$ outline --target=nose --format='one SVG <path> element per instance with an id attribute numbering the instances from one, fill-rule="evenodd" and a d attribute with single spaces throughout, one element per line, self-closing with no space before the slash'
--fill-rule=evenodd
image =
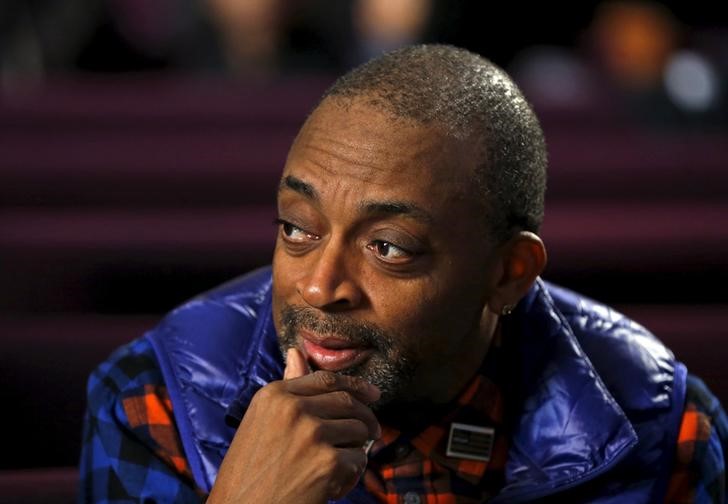
<path id="1" fill-rule="evenodd" d="M 350 309 L 357 306 L 361 301 L 362 296 L 350 251 L 344 244 L 331 238 L 326 244 L 322 244 L 317 251 L 312 254 L 309 274 L 305 275 L 298 281 L 296 286 L 299 294 L 307 304 L 315 308 L 326 310 L 341 310 Z"/>

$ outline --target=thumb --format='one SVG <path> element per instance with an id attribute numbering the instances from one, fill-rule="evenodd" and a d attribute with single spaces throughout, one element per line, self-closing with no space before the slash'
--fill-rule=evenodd
<path id="1" fill-rule="evenodd" d="M 284 378 L 285 380 L 301 377 L 311 372 L 302 353 L 299 349 L 292 347 L 287 350 L 286 355 L 286 367 L 284 371 Z"/>

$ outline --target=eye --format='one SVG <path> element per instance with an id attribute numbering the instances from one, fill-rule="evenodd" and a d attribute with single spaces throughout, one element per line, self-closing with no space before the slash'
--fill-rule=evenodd
<path id="1" fill-rule="evenodd" d="M 276 219 L 276 224 L 278 224 L 285 240 L 296 243 L 301 243 L 310 240 L 318 240 L 319 236 L 308 232 L 301 228 L 289 222 L 282 219 Z"/>
<path id="2" fill-rule="evenodd" d="M 374 240 L 367 245 L 368 249 L 373 251 L 382 261 L 393 263 L 398 263 L 408 261 L 414 254 L 404 249 L 389 242 L 380 240 Z"/>

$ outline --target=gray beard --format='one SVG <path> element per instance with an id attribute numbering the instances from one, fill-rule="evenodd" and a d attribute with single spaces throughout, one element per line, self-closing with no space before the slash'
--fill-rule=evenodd
<path id="1" fill-rule="evenodd" d="M 373 348 L 374 351 L 369 359 L 361 364 L 336 372 L 340 374 L 360 378 L 378 387 L 381 393 L 380 399 L 370 406 L 375 409 L 403 399 L 402 394 L 411 384 L 415 369 L 415 363 L 395 347 L 396 342 L 402 340 L 373 324 L 353 320 L 349 317 L 338 314 L 329 314 L 322 318 L 309 308 L 296 308 L 286 305 L 281 312 L 281 330 L 278 338 L 280 347 L 284 357 L 290 347 L 298 347 L 297 335 L 302 328 L 317 334 L 331 334 L 357 345 Z"/>

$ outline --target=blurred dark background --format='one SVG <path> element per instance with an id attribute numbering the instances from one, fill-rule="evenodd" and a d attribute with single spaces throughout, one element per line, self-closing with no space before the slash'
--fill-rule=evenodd
<path id="1" fill-rule="evenodd" d="M 448 42 L 480 53 L 510 71 L 542 118 L 551 160 L 544 238 L 551 256 L 545 277 L 611 304 L 648 326 L 724 399 L 728 399 L 727 347 L 728 277 L 728 18 L 715 3 L 579 2 L 568 7 L 542 3 L 423 0 L 143 0 L 4 0 L 0 5 L 0 385 L 5 412 L 0 423 L 5 442 L 0 461 L 0 487 L 24 499 L 48 497 L 38 489 L 55 489 L 57 500 L 73 500 L 86 376 L 113 348 L 140 335 L 176 304 L 229 278 L 268 263 L 272 249 L 275 187 L 291 140 L 323 90 L 339 74 L 382 51 L 417 42 Z"/>

